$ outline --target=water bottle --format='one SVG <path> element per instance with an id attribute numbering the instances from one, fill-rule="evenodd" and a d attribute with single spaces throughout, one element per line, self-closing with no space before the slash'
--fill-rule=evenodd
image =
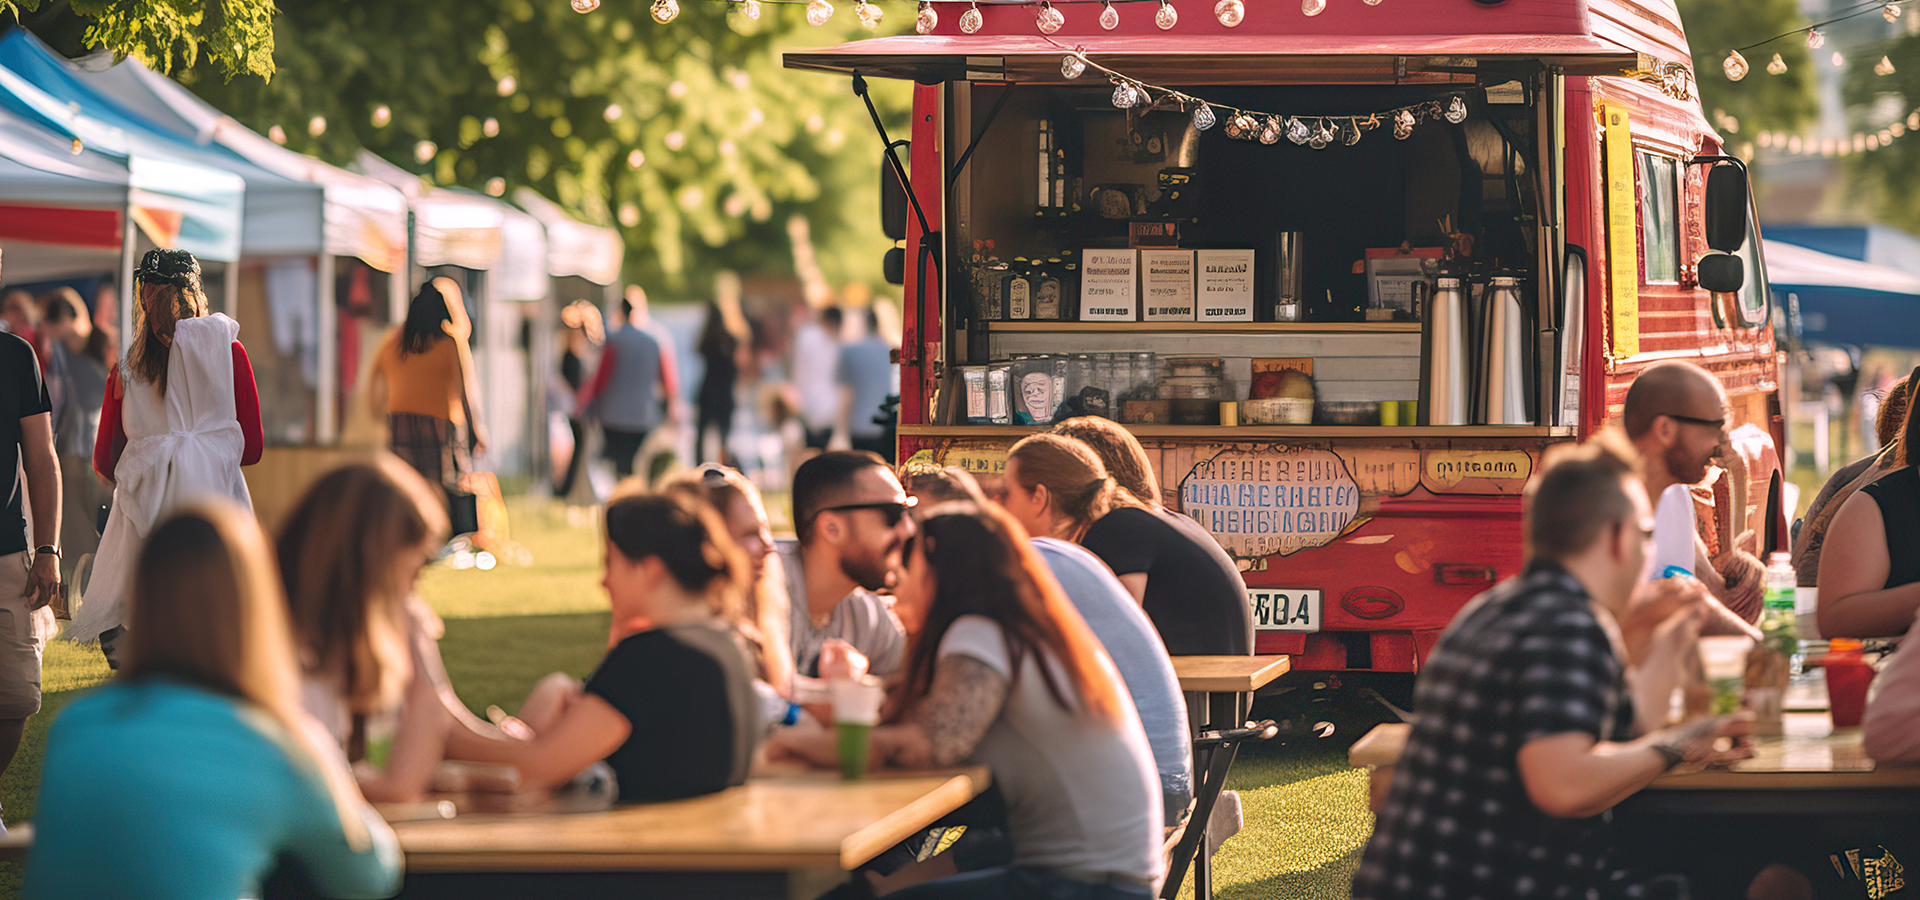
<path id="1" fill-rule="evenodd" d="M 1761 625 L 1769 644 L 1790 658 L 1790 672 L 1797 674 L 1803 670 L 1804 656 L 1799 650 L 1797 621 L 1795 613 L 1795 594 L 1797 586 L 1797 575 L 1791 564 L 1790 553 L 1774 552 L 1769 557 L 1764 579 L 1764 606 Z"/>

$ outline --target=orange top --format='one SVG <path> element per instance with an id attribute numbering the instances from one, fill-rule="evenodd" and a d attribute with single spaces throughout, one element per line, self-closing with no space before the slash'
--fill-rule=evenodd
<path id="1" fill-rule="evenodd" d="M 463 383 L 461 341 L 450 337 L 438 339 L 425 353 L 400 354 L 400 329 L 395 329 L 382 345 L 375 362 L 375 371 L 385 377 L 388 388 L 388 412 L 428 415 L 464 425 L 465 415 L 461 400 Z"/>

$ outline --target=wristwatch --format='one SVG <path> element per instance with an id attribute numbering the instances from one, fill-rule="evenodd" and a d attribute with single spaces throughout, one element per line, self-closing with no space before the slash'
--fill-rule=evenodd
<path id="1" fill-rule="evenodd" d="M 36 559 L 41 555 L 51 553 L 58 561 L 63 559 L 60 549 L 56 546 L 51 544 L 38 545 L 34 550 L 34 556 Z"/>

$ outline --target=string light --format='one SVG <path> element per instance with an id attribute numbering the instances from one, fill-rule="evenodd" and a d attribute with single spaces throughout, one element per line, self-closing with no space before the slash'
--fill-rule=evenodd
<path id="1" fill-rule="evenodd" d="M 1160 5 L 1155 15 L 1155 24 L 1162 30 L 1170 30 L 1175 27 L 1178 21 L 1178 13 L 1169 0 L 1160 0 Z"/>
<path id="2" fill-rule="evenodd" d="M 1887 23 L 1892 23 L 1899 19 L 1903 11 L 1901 7 L 1894 2 L 1887 2 L 1882 9 L 1882 17 Z"/>
<path id="3" fill-rule="evenodd" d="M 327 129 L 327 120 L 322 116 L 314 116 L 309 120 L 308 129 L 310 136 L 317 138 L 323 136 Z"/>
<path id="4" fill-rule="evenodd" d="M 960 19 L 960 28 L 964 34 L 976 34 L 983 26 L 983 17 L 976 4 L 970 3 L 968 10 L 963 13 Z"/>
<path id="5" fill-rule="evenodd" d="M 654 0 L 650 7 L 650 14 L 657 23 L 667 24 L 673 21 L 678 15 L 680 11 L 679 3 L 675 0 Z"/>
<path id="6" fill-rule="evenodd" d="M 500 197 L 504 195 L 506 186 L 504 178 L 498 177 L 492 177 L 486 183 L 486 192 L 489 196 Z"/>
<path id="7" fill-rule="evenodd" d="M 1040 7 L 1036 14 L 1036 27 L 1044 34 L 1053 34 L 1059 31 L 1064 24 L 1064 15 L 1047 0 L 1042 0 Z"/>
<path id="8" fill-rule="evenodd" d="M 915 29 L 918 34 L 924 35 L 931 34 L 938 25 L 938 14 L 931 3 L 926 0 L 921 1 L 916 19 Z"/>
<path id="9" fill-rule="evenodd" d="M 1214 7 L 1216 18 L 1223 25 L 1230 28 L 1236 27 L 1241 24 L 1245 16 L 1245 8 L 1243 0 L 1219 0 Z"/>
<path id="10" fill-rule="evenodd" d="M 1879 76 L 1888 76 L 1894 74 L 1896 70 L 1889 57 L 1883 55 L 1879 62 L 1874 65 L 1873 69 L 1874 73 Z"/>
<path id="11" fill-rule="evenodd" d="M 1084 73 L 1086 64 L 1081 52 L 1077 47 L 1075 52 L 1064 57 L 1061 66 L 1061 70 L 1063 77 L 1069 80 L 1076 79 Z"/>
<path id="12" fill-rule="evenodd" d="M 600 0 L 570 0 L 570 7 L 577 13 L 586 14 L 596 11 L 600 6 Z"/>
<path id="13" fill-rule="evenodd" d="M 1117 28 L 1119 24 L 1119 15 L 1117 11 L 1112 5 L 1111 0 L 1102 0 L 1103 9 L 1099 19 L 1100 26 L 1105 30 L 1111 31 Z"/>
<path id="14" fill-rule="evenodd" d="M 1805 40 L 1806 46 L 1810 49 L 1820 49 L 1825 44 L 1825 34 L 1816 28 L 1812 28 L 1807 31 Z"/>
<path id="15" fill-rule="evenodd" d="M 1843 54 L 1836 50 L 1830 57 L 1831 64 L 1837 68 L 1843 66 L 1845 61 Z"/>
<path id="16" fill-rule="evenodd" d="M 377 106 L 372 110 L 371 117 L 371 122 L 374 127 L 379 128 L 384 127 L 390 123 L 391 119 L 391 109 L 387 106 L 382 104 Z"/>
<path id="17" fill-rule="evenodd" d="M 437 154 L 438 148 L 432 141 L 422 140 L 415 144 L 414 155 L 418 163 L 425 164 L 432 160 Z"/>
<path id="18" fill-rule="evenodd" d="M 1775 75 L 1783 74 L 1788 70 L 1788 66 L 1781 55 L 1777 52 L 1773 54 L 1766 68 L 1769 73 Z"/>
<path id="19" fill-rule="evenodd" d="M 268 138 L 278 145 L 284 145 L 287 141 L 287 137 L 283 128 L 279 125 L 275 124 L 268 129 Z"/>
<path id="20" fill-rule="evenodd" d="M 756 21 L 760 18 L 761 12 L 761 5 L 759 0 L 743 0 L 739 8 L 742 15 L 750 21 Z"/>
<path id="21" fill-rule="evenodd" d="M 825 25 L 830 20 L 835 8 L 826 0 L 808 0 L 805 16 L 808 23 L 813 26 L 818 27 Z"/>
<path id="22" fill-rule="evenodd" d="M 489 117 L 482 122 L 482 129 L 483 135 L 490 138 L 498 136 L 500 129 L 500 124 L 497 118 Z"/>
<path id="23" fill-rule="evenodd" d="M 1192 121 L 1195 128 L 1201 131 L 1209 130 L 1216 124 L 1217 118 L 1210 105 L 1202 100 L 1192 114 Z"/>
<path id="24" fill-rule="evenodd" d="M 1738 50 L 1732 50 L 1723 61 L 1723 69 L 1728 79 L 1737 82 L 1745 78 L 1749 71 L 1749 65 L 1745 57 Z"/>
<path id="25" fill-rule="evenodd" d="M 1326 0 L 1302 0 L 1302 10 L 1303 14 L 1309 17 L 1317 16 L 1326 10 Z"/>
<path id="26" fill-rule="evenodd" d="M 870 30 L 877 30 L 884 17 L 884 13 L 877 5 L 869 3 L 864 0 L 856 0 L 855 13 L 862 26 Z"/>
<path id="27" fill-rule="evenodd" d="M 497 92 L 499 96 L 504 97 L 512 96 L 517 89 L 517 81 L 513 75 L 507 75 L 500 78 L 497 84 Z"/>
<path id="28" fill-rule="evenodd" d="M 1782 158 L 1847 155 L 1857 152 L 1864 153 L 1890 147 L 1898 140 L 1912 133 L 1920 133 L 1920 108 L 1908 113 L 1904 120 L 1895 120 L 1878 129 L 1854 133 L 1838 140 L 1805 138 L 1784 133 L 1761 133 L 1755 143 L 1761 148 L 1771 150 Z"/>

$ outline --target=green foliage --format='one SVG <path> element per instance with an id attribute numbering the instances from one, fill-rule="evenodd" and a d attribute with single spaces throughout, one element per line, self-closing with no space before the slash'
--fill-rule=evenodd
<path id="1" fill-rule="evenodd" d="M 1730 51 L 1808 24 L 1794 0 L 1677 0 L 1690 48 L 1702 102 L 1711 122 L 1731 139 L 1735 136 L 1775 130 L 1795 132 L 1818 116 L 1811 56 L 1803 41 L 1787 37 L 1744 52 L 1751 70 L 1743 81 L 1731 82 L 1725 76 L 1722 63 Z M 1789 69 L 1778 76 L 1766 71 L 1767 63 L 1777 51 Z M 1737 122 L 1738 132 L 1728 127 L 1723 115 Z"/>
<path id="2" fill-rule="evenodd" d="M 1902 120 L 1920 103 L 1920 35 L 1907 34 L 1884 46 L 1884 52 L 1896 71 L 1884 77 L 1874 73 L 1870 59 L 1864 57 L 1851 67 L 1843 86 L 1843 97 L 1849 108 L 1849 123 L 1855 130 L 1873 130 L 1888 127 L 1895 119 Z M 1920 234 L 1920 208 L 1910 200 L 1915 190 L 1920 190 L 1920 146 L 1911 132 L 1876 151 L 1852 154 L 1846 161 L 1846 170 L 1853 196 L 1870 198 L 1876 221 Z M 1920 12 L 1909 8 L 1908 16 Z"/>
<path id="3" fill-rule="evenodd" d="M 879 260 L 887 245 L 877 226 L 878 140 L 845 77 L 783 70 L 779 52 L 864 36 L 847 3 L 824 29 L 807 27 L 798 6 L 766 4 L 758 21 L 747 20 L 732 3 L 685 0 L 678 18 L 666 26 L 652 21 L 645 0 L 608 0 L 593 14 L 574 14 L 565 0 L 284 1 L 274 24 L 279 78 L 226 82 L 185 73 L 191 88 L 261 133 L 279 124 L 292 147 L 344 164 L 363 146 L 443 185 L 483 190 L 490 178 L 535 188 L 590 222 L 625 225 L 629 278 L 669 296 L 699 297 L 719 269 L 791 273 L 792 257 L 785 224 L 795 214 L 809 219 L 828 281 L 880 283 Z M 874 85 L 891 130 L 904 130 L 909 93 L 905 85 Z M 374 111 L 389 108 L 391 121 L 376 125 Z M 427 162 L 415 162 L 424 141 L 432 144 Z"/>
<path id="4" fill-rule="evenodd" d="M 75 0 L 42 4 L 42 0 L 0 0 L 0 12 L 12 12 L 26 27 L 64 52 L 75 53 L 83 49 L 105 49 L 118 57 L 135 56 L 163 73 L 196 66 L 204 60 L 226 80 L 239 75 L 256 75 L 268 80 L 274 73 L 274 37 L 271 21 L 274 10 L 272 0 Z"/>

